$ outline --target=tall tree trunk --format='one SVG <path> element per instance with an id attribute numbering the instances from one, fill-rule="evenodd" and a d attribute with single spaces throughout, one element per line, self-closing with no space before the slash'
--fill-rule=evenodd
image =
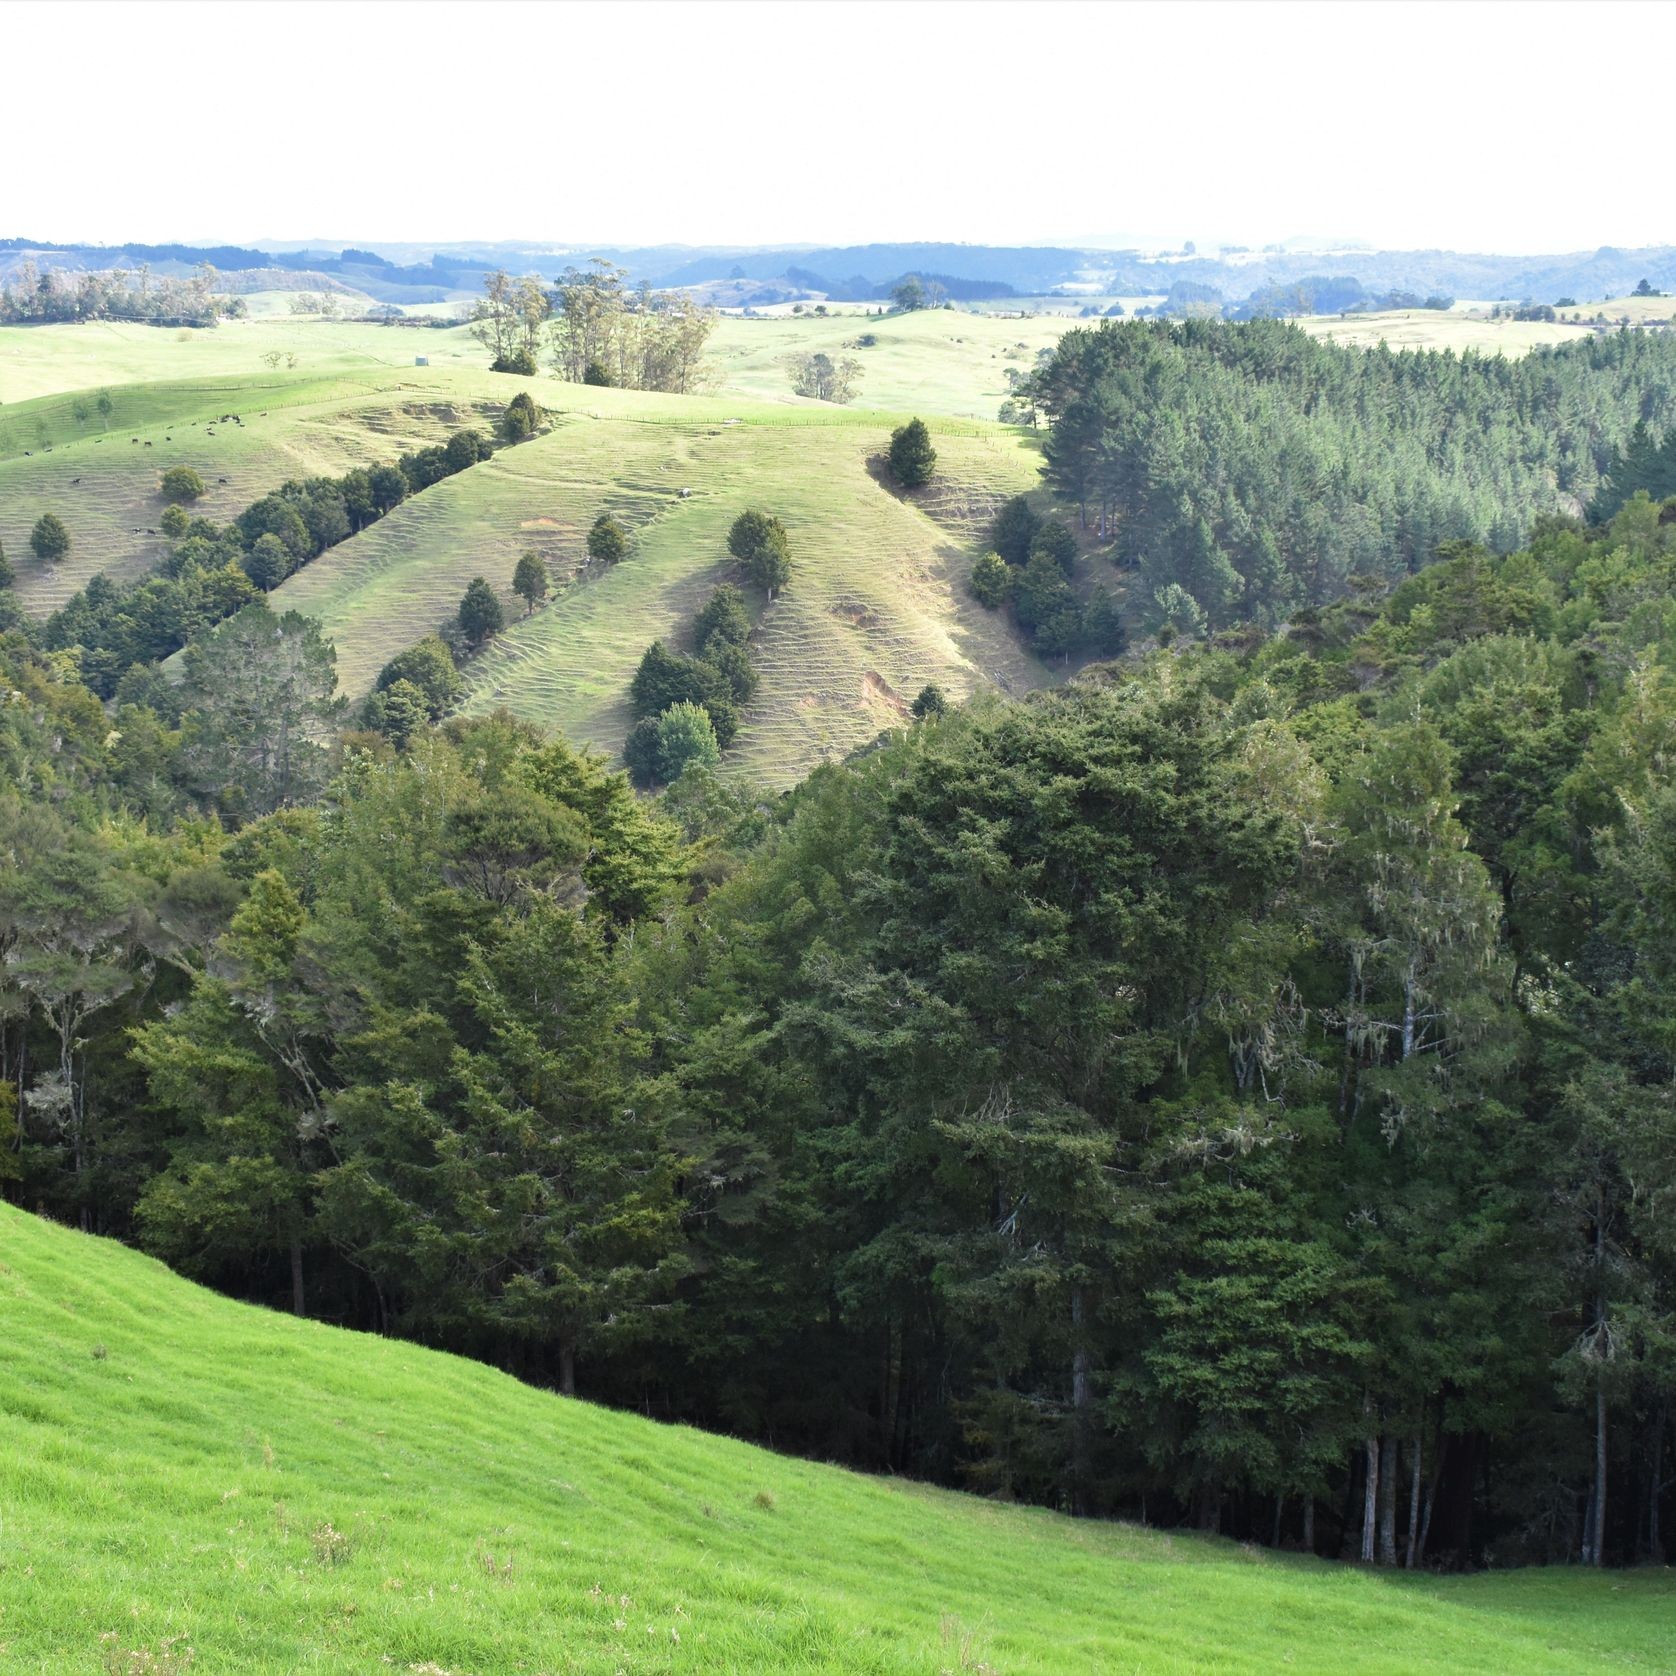
<path id="1" fill-rule="evenodd" d="M 1370 1433 L 1364 1441 L 1365 1461 L 1360 1560 L 1370 1564 L 1374 1561 L 1380 1468 L 1380 1449 L 1378 1436 Z"/>
<path id="2" fill-rule="evenodd" d="M 1405 1559 L 1405 1568 L 1413 1569 L 1417 1563 L 1420 1510 L 1422 1466 L 1422 1433 L 1417 1429 L 1412 1441 L 1409 1507 Z"/>
<path id="3" fill-rule="evenodd" d="M 1596 1567 L 1603 1566 L 1604 1524 L 1606 1505 L 1607 1442 L 1606 1430 L 1607 1410 L 1603 1368 L 1597 1368 L 1595 1400 L 1595 1429 L 1594 1480 L 1591 1497 L 1590 1524 L 1592 1535 L 1591 1549 L 1586 1562 Z"/>
<path id="4" fill-rule="evenodd" d="M 299 1233 L 294 1232 L 290 1240 L 289 1251 L 293 1313 L 301 1317 L 306 1314 L 302 1243 Z"/>
<path id="5" fill-rule="evenodd" d="M 560 1341 L 559 1349 L 560 1387 L 562 1393 L 568 1396 L 574 1396 L 576 1392 L 575 1375 L 575 1349 L 573 1341 L 567 1338 Z"/>
<path id="6" fill-rule="evenodd" d="M 1315 1501 L 1313 1495 L 1306 1493 L 1303 1502 L 1303 1519 L 1302 1540 L 1304 1551 L 1313 1555 L 1315 1548 Z"/>
<path id="7" fill-rule="evenodd" d="M 1396 1512 L 1397 1496 L 1398 1446 L 1395 1437 L 1386 1436 L 1381 1439 L 1380 1456 L 1379 1558 L 1381 1565 L 1394 1567 L 1397 1561 L 1396 1542 Z"/>
<path id="8" fill-rule="evenodd" d="M 1648 1556 L 1654 1565 L 1662 1565 L 1664 1561 L 1660 1519 L 1660 1503 L 1663 1487 L 1661 1479 L 1664 1435 L 1668 1416 L 1668 1403 L 1661 1403 L 1656 1413 L 1653 1431 L 1649 1477 Z"/>
<path id="9" fill-rule="evenodd" d="M 1090 1426 L 1090 1398 L 1089 1357 L 1084 1318 L 1084 1295 L 1081 1285 L 1073 1286 L 1070 1303 L 1073 1338 L 1072 1378 L 1073 1438 L 1072 1474 L 1074 1511 L 1081 1515 L 1087 1512 L 1087 1486 L 1089 1474 Z"/>
<path id="10" fill-rule="evenodd" d="M 1603 1562 L 1607 1455 L 1605 1373 L 1605 1332 L 1606 1310 L 1604 1286 L 1604 1186 L 1597 1186 L 1597 1205 L 1594 1233 L 1594 1264 L 1596 1279 L 1595 1317 L 1595 1429 L 1594 1466 L 1584 1563 L 1599 1567 Z"/>

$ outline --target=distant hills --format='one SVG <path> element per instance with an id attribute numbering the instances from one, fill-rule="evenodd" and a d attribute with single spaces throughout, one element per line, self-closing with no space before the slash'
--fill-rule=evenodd
<path id="1" fill-rule="evenodd" d="M 27 259 L 43 269 L 84 270 L 149 265 L 160 273 L 183 273 L 206 261 L 231 274 L 255 269 L 325 276 L 383 302 L 433 302 L 480 290 L 483 274 L 497 267 L 555 277 L 567 267 L 602 256 L 656 287 L 777 286 L 787 295 L 816 294 L 849 301 L 881 299 L 905 273 L 935 276 L 954 300 L 1055 294 L 1162 295 L 1183 282 L 1208 288 L 1222 301 L 1235 304 L 1265 290 L 1326 273 L 1352 278 L 1370 292 L 1404 291 L 1472 298 L 1551 302 L 1563 296 L 1585 301 L 1628 293 L 1644 278 L 1660 290 L 1676 288 L 1676 245 L 1523 256 L 1448 251 L 1306 250 L 1294 246 L 1178 252 L 944 243 L 888 243 L 835 247 L 726 248 L 581 246 L 543 243 L 355 245 L 340 248 L 163 244 L 57 244 L 20 237 L 0 240 L 0 279 L 10 278 Z"/>

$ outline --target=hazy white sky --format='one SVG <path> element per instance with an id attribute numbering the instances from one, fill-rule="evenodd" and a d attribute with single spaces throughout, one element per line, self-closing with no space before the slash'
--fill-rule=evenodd
<path id="1" fill-rule="evenodd" d="M 1660 87 L 1676 46 L 1676 6 L 1554 0 L 1156 4 L 869 0 L 621 0 L 608 4 L 268 0 L 239 4 L 6 2 L 0 4 L 6 161 L 0 165 L 0 233 L 57 240 L 451 240 L 727 244 L 937 239 L 1034 243 L 1162 239 L 1261 243 L 1303 234 L 1354 237 L 1385 246 L 1538 252 L 1673 241 L 1667 104 Z"/>

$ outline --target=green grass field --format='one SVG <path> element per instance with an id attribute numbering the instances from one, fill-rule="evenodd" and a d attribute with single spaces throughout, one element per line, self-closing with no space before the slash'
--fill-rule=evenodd
<path id="1" fill-rule="evenodd" d="M 1482 355 L 1502 355 L 1511 359 L 1524 356 L 1537 347 L 1553 347 L 1589 336 L 1588 326 L 1557 322 L 1519 322 L 1508 319 L 1492 320 L 1486 314 L 1419 309 L 1377 313 L 1307 317 L 1297 322 L 1309 334 L 1353 347 L 1371 348 L 1384 341 L 1392 350 L 1413 349 L 1452 350 L 1458 355 L 1470 349 Z M 1584 309 L 1585 319 L 1594 310 Z"/>
<path id="2" fill-rule="evenodd" d="M 633 1673 L 866 1673 L 870 1676 L 1103 1676 L 1107 1673 L 1563 1673 L 1676 1669 L 1676 1595 L 1669 1573 L 1528 1572 L 1442 1579 L 1377 1574 L 1211 1540 L 1062 1517 L 824 1467 L 535 1390 L 470 1361 L 235 1304 L 181 1280 L 147 1257 L 0 1207 L 0 1669 L 16 1673 L 147 1672 L 202 1672 Z"/>
<path id="3" fill-rule="evenodd" d="M 791 356 L 818 351 L 860 362 L 854 407 L 992 420 L 1008 393 L 1004 374 L 1010 368 L 1030 372 L 1041 349 L 1051 348 L 1068 328 L 1085 323 L 1065 314 L 1044 314 L 1022 319 L 944 310 L 925 310 L 910 314 L 866 317 L 848 314 L 824 318 L 780 312 L 758 318 L 724 317 L 711 340 L 707 357 L 723 391 L 771 401 L 802 401 L 792 393 L 786 362 Z M 857 340 L 869 334 L 877 341 L 861 348 Z"/>

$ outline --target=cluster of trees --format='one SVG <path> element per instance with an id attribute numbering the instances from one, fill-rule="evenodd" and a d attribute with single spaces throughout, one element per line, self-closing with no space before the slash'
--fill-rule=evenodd
<path id="1" fill-rule="evenodd" d="M 1071 585 L 1080 555 L 1077 537 L 1061 520 L 1041 517 L 1022 494 L 1004 502 L 991 530 L 992 550 L 975 562 L 968 582 L 972 593 L 987 609 L 998 609 L 1010 602 L 1017 620 L 1040 656 L 1066 658 L 1079 651 L 1112 658 L 1126 649 L 1127 637 L 1119 608 L 1108 587 L 1096 586 L 1085 603 Z"/>
<path id="2" fill-rule="evenodd" d="M 515 278 L 501 269 L 486 274 L 483 281 L 485 295 L 472 307 L 471 333 L 492 353 L 491 370 L 533 376 L 538 372 L 544 338 L 559 376 L 573 383 L 684 393 L 695 385 L 704 346 L 715 326 L 715 312 L 701 308 L 687 292 L 653 290 L 647 282 L 631 288 L 627 269 L 597 257 L 584 269 L 568 268 L 551 289 L 538 273 Z"/>
<path id="3" fill-rule="evenodd" d="M 193 645 L 186 710 L 173 723 L 136 693 L 112 716 L 61 663 L 0 637 L 0 854 L 1 1189 L 18 1201 L 138 1241 L 220 1287 L 493 1359 L 521 1375 L 809 1452 L 1091 1513 L 1116 1512 L 1387 1564 L 1662 1559 L 1672 1505 L 1676 1392 L 1676 790 L 1676 509 L 1633 497 L 1606 528 L 1549 519 L 1512 555 L 1463 546 L 1393 591 L 1299 612 L 1287 630 L 1185 644 L 1044 694 L 938 714 L 769 803 L 689 765 L 660 802 L 636 800 L 623 776 L 504 717 L 416 729 L 403 753 L 371 735 L 324 738 L 330 657 L 309 626 L 253 606 Z M 738 598 L 716 606 L 707 646 L 744 616 Z M 434 649 L 400 677 L 422 692 Z"/>
<path id="4" fill-rule="evenodd" d="M 562 377 L 572 382 L 686 394 L 695 384 L 705 343 L 715 327 L 715 312 L 701 308 L 687 292 L 654 291 L 644 281 L 637 290 L 629 287 L 627 270 L 597 258 L 585 270 L 567 269 L 557 285 L 557 310 L 551 329 L 553 362 Z"/>
<path id="5" fill-rule="evenodd" d="M 743 594 L 736 586 L 726 583 L 713 592 L 695 621 L 693 653 L 672 652 L 655 640 L 642 657 L 629 691 L 636 723 L 624 745 L 624 761 L 637 784 L 648 786 L 673 784 L 690 765 L 713 766 L 736 735 L 740 710 L 754 695 L 758 682 L 749 647 L 751 621 Z"/>
<path id="6" fill-rule="evenodd" d="M 858 379 L 863 370 L 862 363 L 852 357 L 833 357 L 822 351 L 787 357 L 788 375 L 795 393 L 808 398 L 840 404 L 851 402 L 859 391 Z"/>
<path id="7" fill-rule="evenodd" d="M 1638 491 L 1661 503 L 1676 493 L 1676 423 L 1660 437 L 1644 420 L 1638 420 L 1607 462 L 1600 486 L 1590 503 L 1589 514 L 1593 522 L 1609 522 Z"/>
<path id="8" fill-rule="evenodd" d="M 173 468 L 164 475 L 162 493 L 172 501 L 160 525 L 173 543 L 162 574 L 122 587 L 98 575 L 45 622 L 41 641 L 50 650 L 73 653 L 85 684 L 102 698 L 111 698 L 130 667 L 162 661 L 211 626 L 228 618 L 332 546 L 380 518 L 411 495 L 487 457 L 490 445 L 478 431 L 462 428 L 441 444 L 403 454 L 396 463 L 352 470 L 342 476 L 294 480 L 252 504 L 225 526 L 187 513 L 180 503 L 202 492 L 202 482 L 190 468 Z"/>
<path id="9" fill-rule="evenodd" d="M 491 371 L 535 375 L 542 339 L 552 312 L 552 302 L 542 278 L 534 273 L 515 280 L 503 270 L 496 270 L 484 277 L 485 296 L 472 307 L 470 333 L 492 353 Z"/>
<path id="10" fill-rule="evenodd" d="M 1585 506 L 1638 419 L 1664 428 L 1676 421 L 1676 338 L 1628 332 L 1538 352 L 1517 361 L 1447 353 L 1364 351 L 1314 341 L 1290 324 L 1110 323 L 1069 331 L 1027 384 L 1028 401 L 1052 422 L 1045 444 L 1048 481 L 1138 574 L 1152 624 L 1169 622 L 1179 587 L 1213 630 L 1243 620 L 1268 625 L 1344 595 L 1357 578 L 1387 586 L 1424 565 L 1449 540 L 1467 540 L 1509 552 L 1533 517 Z"/>
<path id="11" fill-rule="evenodd" d="M 1435 293 L 1427 295 L 1400 289 L 1372 293 L 1354 276 L 1310 275 L 1288 283 L 1272 283 L 1255 289 L 1229 316 L 1236 319 L 1260 319 L 1293 316 L 1422 309 L 1446 311 L 1453 306 L 1454 297 Z"/>
<path id="12" fill-rule="evenodd" d="M 399 747 L 407 746 L 422 734 L 427 725 L 441 722 L 457 704 L 465 691 L 453 649 L 441 634 L 431 634 L 399 654 L 384 666 L 362 708 L 362 724 Z"/>
<path id="13" fill-rule="evenodd" d="M 244 299 L 216 293 L 216 268 L 204 262 L 189 279 L 153 276 L 148 269 L 76 272 L 60 269 L 40 271 L 31 259 L 23 260 L 11 281 L 0 287 L 0 324 L 74 323 L 97 320 L 133 321 L 161 325 L 211 327 L 221 318 L 246 314 Z"/>

